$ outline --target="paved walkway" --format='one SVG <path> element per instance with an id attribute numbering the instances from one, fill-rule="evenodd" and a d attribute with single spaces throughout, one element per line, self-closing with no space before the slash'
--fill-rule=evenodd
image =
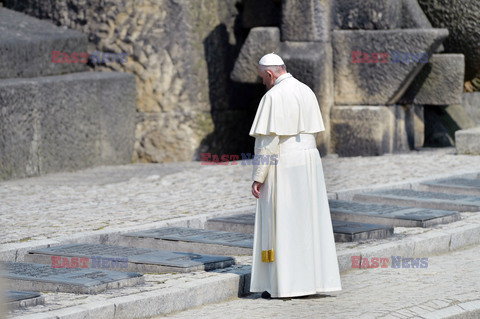
<path id="1" fill-rule="evenodd" d="M 181 217 L 253 206 L 256 200 L 250 194 L 251 176 L 251 165 L 203 165 L 199 162 L 188 163 L 144 164 L 94 168 L 73 173 L 64 173 L 32 178 L 0 182 L 0 244 L 24 242 L 58 237 L 95 230 L 115 230 Z M 327 156 L 323 161 L 328 193 L 332 192 L 398 182 L 444 174 L 454 174 L 480 169 L 480 156 L 454 155 L 454 149 L 448 148 L 402 154 L 371 157 L 338 158 L 333 156 Z"/>
<path id="2" fill-rule="evenodd" d="M 254 318 L 325 318 L 332 319 L 359 318 L 363 319 L 378 318 L 390 319 L 407 318 L 442 318 L 460 313 L 471 308 L 476 308 L 479 312 L 467 318 L 480 318 L 480 269 L 478 265 L 480 246 L 472 246 L 462 250 L 439 256 L 428 257 L 428 268 L 391 268 L 355 269 L 341 276 L 343 288 L 342 292 L 300 298 L 264 300 L 258 293 L 225 302 L 207 305 L 167 316 L 169 318 Z"/>

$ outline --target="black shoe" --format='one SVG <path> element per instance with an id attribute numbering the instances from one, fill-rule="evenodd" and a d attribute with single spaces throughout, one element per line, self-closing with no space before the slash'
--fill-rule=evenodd
<path id="1" fill-rule="evenodd" d="M 261 296 L 263 299 L 271 299 L 271 294 L 266 291 L 264 291 Z"/>

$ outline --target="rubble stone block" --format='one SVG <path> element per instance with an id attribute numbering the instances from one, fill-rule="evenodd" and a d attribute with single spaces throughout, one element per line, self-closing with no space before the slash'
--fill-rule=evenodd
<path id="1" fill-rule="evenodd" d="M 283 0 L 281 30 L 281 37 L 282 41 L 313 41 L 330 42 L 331 17 L 331 0 Z"/>
<path id="2" fill-rule="evenodd" d="M 480 127 L 476 127 L 478 128 L 474 128 L 466 130 L 460 130 L 455 133 L 455 137 L 457 154 L 480 155 Z"/>
<path id="3" fill-rule="evenodd" d="M 472 93 L 463 93 L 462 98 L 462 103 L 465 109 L 470 116 L 475 122 L 477 126 L 480 126 L 480 92 L 476 92 Z"/>
<path id="4" fill-rule="evenodd" d="M 278 28 L 274 27 L 259 27 L 255 28 L 252 28 L 244 44 L 236 61 L 230 78 L 234 81 L 248 83 L 261 83 L 261 79 L 258 75 L 257 66 L 258 68 L 258 62 L 263 55 L 273 52 L 278 52 L 280 43 L 280 32 Z"/>
<path id="5" fill-rule="evenodd" d="M 360 1 L 356 0 L 337 0 L 335 3 L 334 20 L 335 18 L 335 27 L 341 29 L 353 29 L 372 30 L 393 29 L 397 29 L 401 28 L 402 22 L 402 5 L 401 1 L 395 0 L 364 0 Z"/>
<path id="6" fill-rule="evenodd" d="M 461 104 L 462 100 L 464 73 L 465 66 L 463 54 L 434 54 L 430 57 L 429 61 L 416 77 L 402 98 L 400 103 L 426 105 L 438 105 Z"/>
<path id="7" fill-rule="evenodd" d="M 338 30 L 333 32 L 333 46 L 335 90 L 335 104 L 340 105 L 391 105 L 396 103 L 404 93 L 415 77 L 425 64 L 422 60 L 431 55 L 448 35 L 448 31 L 444 29 L 409 29 L 407 30 L 396 30 L 350 31 Z M 402 59 L 397 58 L 402 55 Z"/>
<path id="8" fill-rule="evenodd" d="M 333 106 L 331 114 L 332 138 L 332 142 L 335 152 L 340 156 L 368 156 L 381 155 L 387 153 L 392 153 L 394 149 L 395 127 L 395 106 L 390 107 L 382 106 Z"/>

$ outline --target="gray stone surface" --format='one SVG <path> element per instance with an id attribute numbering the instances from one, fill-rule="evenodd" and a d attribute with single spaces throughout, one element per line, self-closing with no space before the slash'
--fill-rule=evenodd
<path id="1" fill-rule="evenodd" d="M 59 51 L 71 54 L 74 52 L 79 52 L 83 53 L 87 52 L 87 36 L 80 32 L 58 27 L 47 21 L 41 21 L 20 13 L 0 7 L 0 79 L 11 78 L 22 78 L 35 77 L 85 71 L 87 68 L 85 63 L 52 63 L 52 51 Z"/>
<path id="2" fill-rule="evenodd" d="M 410 149 L 419 149 L 424 146 L 425 134 L 425 124 L 424 107 L 419 105 L 407 105 L 405 112 L 405 122 L 407 134 L 408 142 Z"/>
<path id="3" fill-rule="evenodd" d="M 107 289 L 118 288 L 140 284 L 145 282 L 141 274 L 132 272 L 121 272 L 96 269 L 74 268 L 53 268 L 49 265 L 44 265 L 32 263 L 26 263 L 6 262 L 4 265 L 4 276 L 7 289 L 17 289 L 31 291 L 73 292 L 72 293 L 95 294 Z"/>
<path id="4" fill-rule="evenodd" d="M 280 25 L 282 8 L 281 3 L 283 2 L 280 0 L 242 0 L 243 7 L 242 16 L 242 26 L 245 28 L 250 28 L 264 26 L 276 26 Z"/>
<path id="5" fill-rule="evenodd" d="M 470 129 L 457 131 L 455 134 L 455 137 L 457 154 L 480 155 L 480 127 Z"/>
<path id="6" fill-rule="evenodd" d="M 332 5 L 330 0 L 283 0 L 281 26 L 281 37 L 282 41 L 313 41 L 328 42 L 330 41 L 331 19 L 331 7 Z"/>
<path id="7" fill-rule="evenodd" d="M 420 184 L 421 188 L 431 191 L 458 194 L 462 194 L 480 196 L 480 179 L 458 178 L 451 178 L 447 179 L 437 180 L 432 181 L 424 182 Z"/>
<path id="8" fill-rule="evenodd" d="M 464 56 L 461 54 L 433 54 L 420 72 L 415 78 L 399 103 L 405 104 L 434 105 L 462 104 L 462 98 L 465 66 L 464 61 Z"/>
<path id="9" fill-rule="evenodd" d="M 373 239 L 380 239 L 388 237 L 393 235 L 394 228 L 390 226 L 353 222 L 346 221 L 332 220 L 332 224 L 334 231 L 335 242 L 350 242 L 362 240 Z"/>
<path id="10" fill-rule="evenodd" d="M 262 56 L 268 53 L 274 52 L 278 53 L 280 41 L 280 30 L 276 27 L 258 27 L 256 28 L 252 28 L 245 42 L 242 47 L 231 74 L 231 79 L 234 81 L 248 83 L 261 83 L 261 79 L 258 75 L 258 62 Z"/>
<path id="11" fill-rule="evenodd" d="M 380 204 L 370 203 L 351 202 L 347 201 L 329 200 L 329 203 L 332 219 L 337 220 L 385 225 L 403 227 L 430 227 L 439 224 L 447 223 L 456 221 L 460 219 L 460 213 L 453 211 L 449 211 L 428 209 Z"/>
<path id="12" fill-rule="evenodd" d="M 100 165 L 130 163 L 133 155 L 136 94 L 134 77 L 125 73 L 109 72 L 100 73 L 87 72 L 64 75 L 27 79 L 11 79 L 0 81 L 0 103 L 2 107 L 0 115 L 0 124 L 3 133 L 0 137 L 0 179 L 16 178 L 39 175 L 53 172 L 75 170 Z"/>
<path id="13" fill-rule="evenodd" d="M 420 70 L 424 67 L 424 63 L 411 61 L 407 63 L 393 63 L 391 60 L 393 53 L 399 52 L 418 55 L 426 53 L 430 56 L 439 46 L 449 33 L 446 29 L 404 29 L 402 30 L 363 30 L 351 31 L 337 30 L 333 32 L 333 45 L 335 92 L 335 104 L 340 105 L 388 105 L 396 103 L 404 93 Z M 368 55 L 368 59 L 364 59 L 365 63 L 351 63 L 358 59 L 353 59 L 352 52 L 361 52 L 360 62 L 362 61 L 364 55 Z M 374 53 L 388 54 L 388 58 L 380 55 L 375 59 Z"/>
<path id="14" fill-rule="evenodd" d="M 395 146 L 394 141 L 396 132 L 395 127 L 396 123 L 395 106 L 388 107 L 382 106 L 336 106 L 332 108 L 331 116 L 332 142 L 334 152 L 341 156 L 369 156 L 380 155 L 393 152 Z"/>
<path id="15" fill-rule="evenodd" d="M 253 235 L 254 229 L 253 227 L 255 219 L 255 214 L 242 214 L 238 215 L 223 217 L 212 218 L 206 221 L 205 226 L 206 229 L 214 230 L 218 230 L 231 232 L 242 233 L 252 233 Z"/>
<path id="16" fill-rule="evenodd" d="M 476 212 L 480 211 L 480 196 L 463 195 L 432 192 L 418 191 L 406 189 L 394 189 L 392 190 L 388 190 L 364 193 L 358 194 L 354 196 L 354 201 L 370 202 L 388 204 L 427 208 L 445 210 L 453 210 L 463 212 Z"/>
<path id="17" fill-rule="evenodd" d="M 480 69 L 480 32 L 478 32 L 478 22 L 480 19 L 480 2 L 476 0 L 453 1 L 449 0 L 417 0 L 434 28 L 447 28 L 450 34 L 443 44 L 447 53 L 463 53 L 465 56 L 465 72 L 466 80 L 472 79 Z"/>
<path id="18" fill-rule="evenodd" d="M 322 156 L 325 155 L 330 148 L 330 113 L 334 102 L 332 56 L 332 49 L 330 43 L 309 42 L 297 42 L 289 41 L 280 43 L 280 53 L 287 67 L 287 71 L 299 80 L 309 86 L 315 94 L 318 100 L 326 130 L 317 136 L 317 145 Z"/>
<path id="19" fill-rule="evenodd" d="M 6 307 L 10 311 L 22 308 L 34 306 L 39 305 L 43 305 L 45 302 L 45 298 L 41 294 L 34 292 L 20 291 L 8 290 L 5 295 Z"/>
<path id="20" fill-rule="evenodd" d="M 48 248 L 32 250 L 25 257 L 26 261 L 48 264 L 52 265 L 53 260 L 52 256 L 88 258 L 87 267 L 94 269 L 103 268 L 125 271 L 154 272 L 156 273 L 169 272 L 188 272 L 202 270 L 211 270 L 228 267 L 236 262 L 230 257 L 205 255 L 154 249 L 150 249 L 108 245 L 90 244 L 70 244 Z M 98 263 L 99 259 L 102 263 Z"/>
<path id="21" fill-rule="evenodd" d="M 335 21 L 335 27 L 341 29 L 354 29 L 371 30 L 394 29 L 399 29 L 402 25 L 402 1 L 394 0 L 364 0 L 360 1 L 356 0 L 338 0 L 333 2 L 335 3 L 335 11 L 334 15 Z"/>
<path id="22" fill-rule="evenodd" d="M 120 244 L 135 247 L 162 249 L 194 253 L 221 255 L 251 255 L 253 246 L 253 234 L 237 233 L 200 229 L 177 227 L 166 227 L 125 234 L 120 240 Z"/>
<path id="23" fill-rule="evenodd" d="M 472 93 L 463 93 L 462 98 L 462 104 L 464 107 L 466 111 L 470 116 L 472 120 L 476 123 L 477 126 L 480 126 L 480 92 L 476 92 Z"/>

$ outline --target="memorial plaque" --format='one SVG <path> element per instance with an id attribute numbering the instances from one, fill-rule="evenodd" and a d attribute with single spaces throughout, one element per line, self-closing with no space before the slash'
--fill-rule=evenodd
<path id="1" fill-rule="evenodd" d="M 460 214 L 455 211 L 440 210 L 382 204 L 354 202 L 334 200 L 329 200 L 329 204 L 331 212 L 332 219 L 348 221 L 378 224 L 405 227 L 429 227 L 437 224 L 453 222 L 461 218 Z"/>
<path id="2" fill-rule="evenodd" d="M 232 232 L 239 233 L 254 233 L 254 227 L 253 227 L 255 220 L 255 213 L 251 213 L 249 214 L 241 214 L 232 216 L 222 217 L 213 218 L 208 220 L 205 225 L 206 229 Z"/>
<path id="3" fill-rule="evenodd" d="M 54 268 L 50 265 L 46 265 L 29 263 L 6 262 L 4 265 L 4 273 L 5 283 L 8 289 L 18 289 L 32 291 L 40 291 L 63 292 L 94 294 L 110 288 L 119 288 L 143 283 L 144 281 L 142 274 L 130 272 L 121 272 L 97 269 L 79 268 Z"/>
<path id="4" fill-rule="evenodd" d="M 35 292 L 19 291 L 8 290 L 5 294 L 5 298 L 8 310 L 10 311 L 31 306 L 39 305 L 43 305 L 45 300 L 43 296 L 39 293 Z"/>
<path id="5" fill-rule="evenodd" d="M 419 187 L 423 190 L 438 192 L 457 194 L 462 194 L 469 195 L 480 196 L 480 179 L 456 178 L 449 178 L 440 180 L 423 182 Z"/>
<path id="6" fill-rule="evenodd" d="M 354 201 L 370 202 L 388 204 L 426 208 L 457 211 L 464 212 L 480 212 L 480 196 L 454 194 L 450 194 L 434 192 L 418 191 L 406 189 L 391 189 L 393 190 L 388 190 L 357 194 L 354 197 Z"/>
<path id="7" fill-rule="evenodd" d="M 249 255 L 252 253 L 253 241 L 253 234 L 235 233 L 230 232 L 188 228 L 176 227 L 167 227 L 126 234 L 122 237 L 120 244 L 137 247 L 166 249 L 171 250 L 187 252 L 193 252 L 205 254 Z"/>
<path id="8" fill-rule="evenodd" d="M 73 262 L 80 267 L 84 267 L 95 269 L 107 269 L 119 271 L 133 271 L 154 273 L 175 272 L 187 272 L 203 270 L 210 270 L 228 267 L 234 264 L 234 259 L 226 256 L 221 256 L 205 255 L 173 251 L 130 247 L 104 245 L 96 244 L 72 244 L 68 245 L 57 246 L 29 251 L 29 254 L 25 255 L 25 260 L 35 262 L 54 265 L 60 267 L 72 266 Z M 82 263 L 82 258 L 88 260 Z"/>
<path id="9" fill-rule="evenodd" d="M 392 235 L 394 231 L 393 227 L 389 226 L 374 224 L 370 224 L 353 222 L 349 222 L 336 220 L 332 220 L 332 224 L 334 232 L 335 240 L 337 242 L 349 242 L 361 240 L 372 239 L 380 239 L 388 237 Z"/>

